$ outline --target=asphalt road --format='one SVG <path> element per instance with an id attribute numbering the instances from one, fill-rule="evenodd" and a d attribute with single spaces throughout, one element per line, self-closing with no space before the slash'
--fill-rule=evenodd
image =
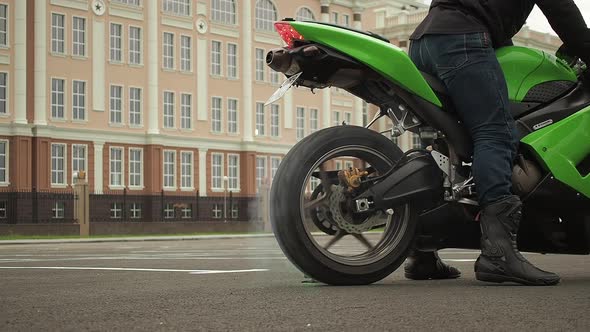
<path id="1" fill-rule="evenodd" d="M 191 330 L 214 331 L 374 331 L 427 330 L 590 331 L 590 256 L 527 255 L 532 262 L 562 275 L 562 283 L 558 286 L 541 288 L 480 283 L 474 279 L 473 266 L 477 251 L 445 250 L 440 256 L 463 271 L 463 278 L 446 281 L 406 281 L 399 270 L 376 285 L 357 287 L 336 287 L 302 282 L 304 276 L 286 260 L 273 238 L 154 242 L 0 245 L 0 331 L 64 331 L 103 330 L 180 331 Z"/>

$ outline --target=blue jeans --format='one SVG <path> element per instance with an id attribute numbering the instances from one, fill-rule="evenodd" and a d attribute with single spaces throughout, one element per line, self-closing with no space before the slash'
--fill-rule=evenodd
<path id="1" fill-rule="evenodd" d="M 510 113 L 507 87 L 504 75 L 496 57 L 489 34 L 485 33 L 473 33 L 469 34 L 443 35 L 425 35 L 421 39 L 412 41 L 410 48 L 410 57 L 419 69 L 437 77 L 443 81 L 448 90 L 456 112 L 470 133 L 474 144 L 474 152 L 472 169 L 480 206 L 484 207 L 510 195 L 512 186 L 511 175 L 518 144 L 518 138 L 515 123 Z"/>

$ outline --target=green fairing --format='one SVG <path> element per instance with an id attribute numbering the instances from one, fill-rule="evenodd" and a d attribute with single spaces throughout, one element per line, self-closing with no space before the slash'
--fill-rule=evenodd
<path id="1" fill-rule="evenodd" d="M 564 183 L 590 198 L 590 174 L 583 175 L 577 170 L 576 166 L 590 154 L 590 106 L 571 116 L 554 124 L 532 133 L 525 137 L 522 142 L 531 147 L 545 164 L 545 167 L 560 181 Z"/>
<path id="2" fill-rule="evenodd" d="M 511 46 L 498 49 L 496 52 L 497 57 L 505 75 L 508 87 L 509 95 L 509 99 L 513 101 L 520 102 L 525 98 L 530 89 L 539 84 L 552 81 L 568 81 L 577 82 L 577 78 L 575 72 L 565 63 L 554 56 L 539 50 L 522 47 Z"/>
<path id="3" fill-rule="evenodd" d="M 366 65 L 407 90 L 442 108 L 442 104 L 409 57 L 404 51 L 393 45 L 372 37 L 359 33 L 336 27 L 309 22 L 296 22 L 289 22 L 295 30 L 301 34 L 305 40 L 312 41 L 330 47 L 347 55 Z"/>

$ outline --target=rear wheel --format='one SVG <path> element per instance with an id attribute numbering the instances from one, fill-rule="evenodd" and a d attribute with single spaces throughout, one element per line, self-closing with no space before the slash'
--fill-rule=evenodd
<path id="1" fill-rule="evenodd" d="M 366 190 L 371 178 L 386 173 L 403 155 L 402 151 L 384 136 L 362 127 L 341 126 L 326 129 L 309 136 L 296 145 L 284 159 L 274 179 L 271 194 L 271 220 L 276 237 L 285 254 L 301 271 L 320 282 L 336 285 L 356 285 L 373 283 L 384 278 L 399 267 L 406 258 L 416 231 L 416 213 L 409 204 L 371 212 L 357 213 L 352 197 L 361 190 Z M 361 176 L 362 184 L 357 188 L 342 180 L 344 174 L 341 170 L 345 168 L 350 171 L 346 176 L 353 174 Z"/>

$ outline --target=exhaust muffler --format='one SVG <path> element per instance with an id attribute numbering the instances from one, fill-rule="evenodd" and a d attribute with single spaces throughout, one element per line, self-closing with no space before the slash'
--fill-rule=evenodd
<path id="1" fill-rule="evenodd" d="M 290 53 L 286 49 L 282 48 L 274 49 L 269 51 L 266 57 L 266 63 L 269 67 L 275 71 L 282 73 L 289 76 L 297 73 L 301 70 L 299 66 Z"/>

